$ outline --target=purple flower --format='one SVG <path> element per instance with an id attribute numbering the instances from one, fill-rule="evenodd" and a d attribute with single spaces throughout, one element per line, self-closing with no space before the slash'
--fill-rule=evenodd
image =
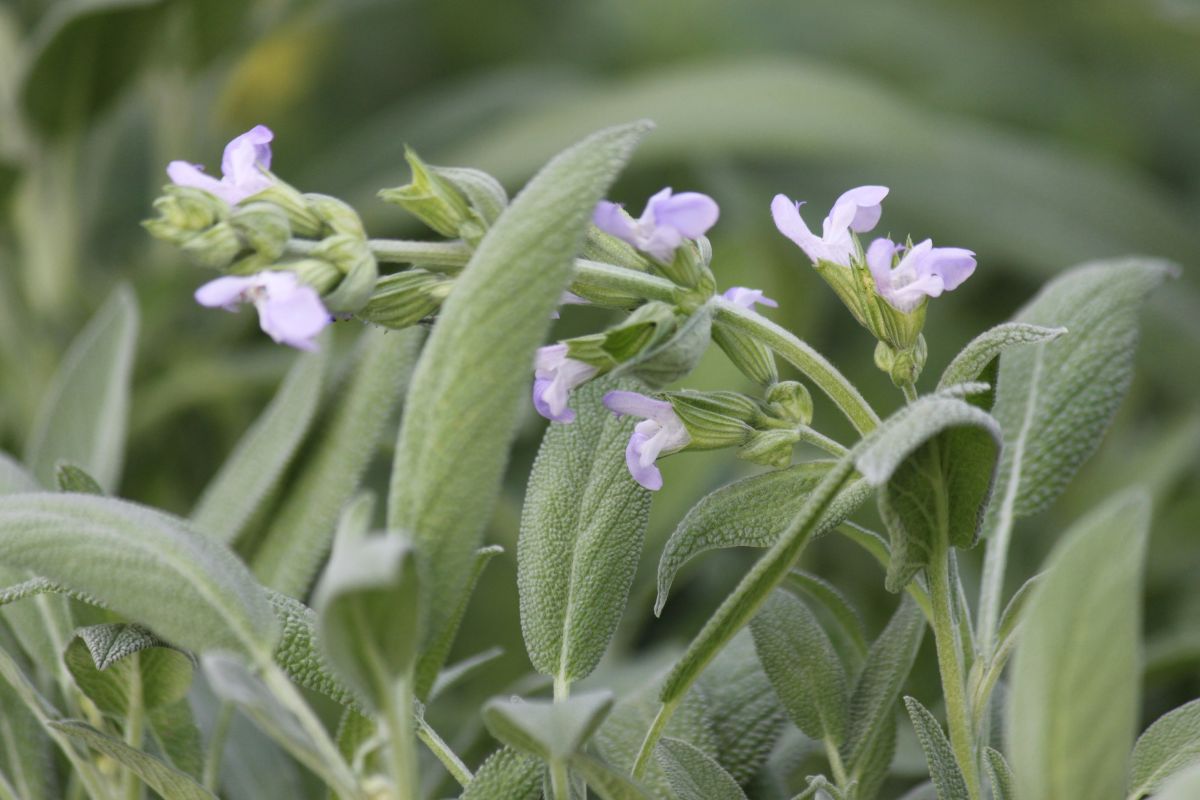
<path id="1" fill-rule="evenodd" d="M 778 303 L 774 300 L 765 296 L 763 290 L 752 289 L 745 287 L 732 287 L 723 293 L 723 297 L 732 303 L 748 310 L 754 310 L 755 304 L 761 305 L 772 308 L 778 308 Z"/>
<path id="2" fill-rule="evenodd" d="M 629 415 L 645 417 L 634 429 L 626 449 L 627 466 L 633 478 L 646 489 L 656 491 L 663 486 L 662 475 L 655 462 L 659 455 L 677 451 L 687 446 L 692 441 L 689 433 L 670 402 L 655 400 L 635 392 L 623 391 L 613 391 L 606 394 L 603 400 L 604 405 L 618 416 Z"/>
<path id="3" fill-rule="evenodd" d="M 849 190 L 841 195 L 824 221 L 820 238 L 811 232 L 799 213 L 801 203 L 792 201 L 783 194 L 776 195 L 771 204 L 773 218 L 778 230 L 798 245 L 814 263 L 825 261 L 849 267 L 855 250 L 855 244 L 851 232 L 861 233 L 873 229 L 881 216 L 881 203 L 890 190 L 885 186 L 863 186 Z"/>
<path id="4" fill-rule="evenodd" d="M 567 357 L 568 347 L 565 343 L 539 347 L 535 362 L 535 379 L 532 392 L 533 403 L 538 413 L 551 421 L 569 423 L 575 419 L 575 412 L 567 406 L 570 392 L 593 377 L 599 370 L 595 366 Z"/>
<path id="5" fill-rule="evenodd" d="M 915 245 L 893 266 L 896 254 L 906 249 L 885 238 L 880 238 L 871 243 L 866 256 L 867 264 L 874 278 L 878 294 L 899 311 L 909 313 L 915 310 L 926 297 L 938 297 L 942 292 L 955 289 L 974 272 L 976 265 L 973 251 L 951 247 L 935 248 L 929 238 Z"/>
<path id="6" fill-rule="evenodd" d="M 332 320 L 315 289 L 299 282 L 294 273 L 286 272 L 264 271 L 251 276 L 225 276 L 206 283 L 195 292 L 196 301 L 205 307 L 220 307 L 233 312 L 240 303 L 252 302 L 258 311 L 261 327 L 274 341 L 304 350 L 317 350 L 316 344 L 312 340 Z"/>
<path id="7" fill-rule="evenodd" d="M 559 301 L 559 305 L 588 305 L 589 301 L 569 291 L 564 290 L 561 295 Z M 560 319 L 560 314 L 557 309 L 550 314 L 551 319 Z"/>
<path id="8" fill-rule="evenodd" d="M 716 223 L 719 215 L 718 204 L 710 197 L 701 193 L 687 192 L 673 195 L 669 186 L 651 197 L 641 217 L 632 221 L 624 212 L 621 206 L 608 201 L 601 201 L 594 210 L 593 221 L 597 227 L 663 262 L 671 262 L 675 249 L 686 239 L 694 239 L 701 236 Z"/>
<path id="9" fill-rule="evenodd" d="M 174 184 L 204 190 L 233 205 L 273 185 L 274 181 L 265 171 L 270 168 L 272 132 L 267 126 L 259 125 L 230 141 L 224 151 L 222 162 L 222 177 L 218 179 L 203 172 L 203 166 L 177 160 L 170 163 L 167 168 L 168 175 Z"/>

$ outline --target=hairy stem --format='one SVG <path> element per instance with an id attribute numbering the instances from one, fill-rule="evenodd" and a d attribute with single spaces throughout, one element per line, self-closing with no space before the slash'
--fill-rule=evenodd
<path id="1" fill-rule="evenodd" d="M 662 704 L 644 739 L 632 769 L 631 773 L 634 778 L 639 778 L 643 776 L 647 767 L 654 748 L 671 718 L 681 698 L 677 698 L 669 702 Z"/>
<path id="2" fill-rule="evenodd" d="M 839 789 L 846 789 L 848 782 L 848 776 L 837 746 L 830 736 L 826 736 L 823 740 L 824 750 L 834 779 Z"/>
<path id="3" fill-rule="evenodd" d="M 563 759 L 554 759 L 550 761 L 550 772 L 552 796 L 553 800 L 570 800 L 570 789 L 569 778 L 566 763 Z"/>
<path id="4" fill-rule="evenodd" d="M 412 688 L 412 677 L 408 676 L 397 683 L 393 691 L 385 694 L 386 699 L 382 713 L 388 741 L 387 755 L 397 800 L 420 800 L 414 731 L 415 727 L 412 716 L 413 699 Z"/>
<path id="5" fill-rule="evenodd" d="M 428 725 L 423 718 L 418 717 L 416 730 L 417 736 L 443 765 L 460 786 L 465 788 L 474 776 L 467 766 L 433 728 Z"/>

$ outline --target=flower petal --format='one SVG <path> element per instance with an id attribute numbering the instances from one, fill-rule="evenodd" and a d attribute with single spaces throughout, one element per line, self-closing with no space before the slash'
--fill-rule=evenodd
<path id="1" fill-rule="evenodd" d="M 848 217 L 845 223 L 852 230 L 860 233 L 872 230 L 877 224 L 881 216 L 881 203 L 889 192 L 888 187 L 872 185 L 868 185 L 851 189 L 843 193 L 835 203 L 830 215 L 831 219 L 840 216 L 839 209 L 854 208 L 854 213 Z"/>
<path id="2" fill-rule="evenodd" d="M 662 488 L 663 482 L 661 472 L 653 462 L 644 467 L 641 462 L 641 452 L 648 439 L 643 435 L 636 432 L 631 435 L 626 451 L 626 457 L 627 467 L 634 480 L 649 491 L 657 491 Z"/>
<path id="3" fill-rule="evenodd" d="M 815 264 L 825 256 L 825 249 L 821 239 L 812 233 L 800 215 L 799 204 L 792 201 L 785 195 L 779 194 L 772 200 L 771 209 L 773 220 L 778 230 L 802 249 Z"/>
<path id="4" fill-rule="evenodd" d="M 946 292 L 956 288 L 972 275 L 976 267 L 976 260 L 972 251 L 961 248 L 949 247 L 931 249 L 929 258 L 933 262 L 929 270 L 942 278 Z"/>
<path id="5" fill-rule="evenodd" d="M 243 178 L 252 173 L 258 173 L 258 168 L 269 169 L 272 157 L 270 143 L 273 139 L 273 132 L 264 125 L 259 125 L 236 137 L 228 143 L 223 153 L 222 164 L 223 175 L 236 183 L 241 183 Z"/>
<path id="6" fill-rule="evenodd" d="M 575 412 L 564 404 L 561 408 L 556 411 L 547 395 L 553 388 L 554 381 L 547 378 L 537 378 L 534 382 L 532 393 L 532 401 L 537 412 L 542 416 L 551 421 L 566 423 L 572 422 L 575 417 Z"/>
<path id="7" fill-rule="evenodd" d="M 866 262 L 875 281 L 877 290 L 884 295 L 885 286 L 889 290 L 892 284 L 892 274 L 894 256 L 901 248 L 888 238 L 878 238 L 873 241 L 866 252 Z"/>
<path id="8" fill-rule="evenodd" d="M 177 160 L 169 163 L 166 170 L 169 178 L 176 185 L 204 190 L 223 199 L 227 194 L 225 185 L 215 178 L 203 172 L 203 166 L 194 164 L 185 161 Z"/>
<path id="9" fill-rule="evenodd" d="M 752 310 L 755 304 L 773 308 L 778 308 L 778 302 L 765 296 L 762 290 L 752 289 L 745 287 L 732 287 L 724 292 L 722 296 L 727 300 L 745 309 Z"/>
<path id="10" fill-rule="evenodd" d="M 603 399 L 603 404 L 611 411 L 618 416 L 629 415 L 658 420 L 666 416 L 673 419 L 675 415 L 673 408 L 669 402 L 656 400 L 636 392 L 616 390 L 606 393 Z"/>
<path id="11" fill-rule="evenodd" d="M 664 199 L 656 204 L 652 201 L 655 222 L 659 227 L 668 226 L 676 230 L 685 238 L 696 238 L 705 234 L 716 222 L 719 216 L 719 207 L 713 199 L 705 194 L 693 192 L 684 192 Z"/>
<path id="12" fill-rule="evenodd" d="M 244 293 L 255 285 L 257 280 L 253 277 L 225 276 L 206 283 L 197 289 L 194 294 L 196 301 L 203 306 L 213 308 L 219 307 L 231 311 L 236 310 L 238 303 L 245 301 Z"/>
<path id="13" fill-rule="evenodd" d="M 636 228 L 634 223 L 625 212 L 621 205 L 607 201 L 599 201 L 593 213 L 593 222 L 599 229 L 632 245 L 636 246 Z"/>
<path id="14" fill-rule="evenodd" d="M 312 339 L 331 322 L 331 316 L 322 303 L 318 294 L 311 286 L 298 285 L 290 290 L 275 291 L 268 288 L 266 296 L 256 302 L 262 329 L 277 342 L 301 349 L 315 350 L 316 346 Z M 289 275 L 291 273 L 261 273 L 260 275 Z"/>

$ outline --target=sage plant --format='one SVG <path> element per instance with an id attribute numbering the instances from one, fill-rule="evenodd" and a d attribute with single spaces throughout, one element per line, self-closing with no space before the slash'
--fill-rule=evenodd
<path id="1" fill-rule="evenodd" d="M 716 198 L 663 187 L 636 218 L 605 195 L 650 124 L 641 122 L 599 131 L 552 159 L 511 202 L 495 178 L 472 168 L 431 166 L 409 151 L 412 182 L 379 193 L 433 231 L 429 240 L 372 239 L 348 203 L 291 187 L 271 157 L 272 132 L 261 125 L 229 142 L 219 178 L 178 160 L 145 228 L 215 275 L 197 279 L 196 302 L 231 310 L 250 303 L 273 341 L 302 351 L 274 398 L 184 519 L 114 497 L 138 314 L 130 291 L 119 290 L 70 349 L 23 464 L 5 455 L 0 476 L 2 737 L 0 798 L 198 798 L 222 794 L 241 714 L 342 800 L 459 796 L 465 800 L 876 798 L 889 778 L 899 727 L 916 732 L 929 772 L 906 798 L 1040 800 L 1200 796 L 1200 703 L 1173 710 L 1137 739 L 1140 579 L 1151 513 L 1147 495 L 1132 486 L 1078 520 L 1034 576 L 1007 576 L 1007 553 L 1020 520 L 1049 506 L 1098 444 L 1130 381 L 1141 302 L 1174 268 L 1145 258 L 1096 263 L 1063 272 L 1007 322 L 982 332 L 931 378 L 924 324 L 978 268 L 974 252 L 921 238 L 868 237 L 885 216 L 886 186 L 846 190 L 814 234 L 786 193 L 763 203 L 762 236 L 785 235 L 803 251 L 779 270 L 815 270 L 877 344 L 871 357 L 898 393 L 868 400 L 826 357 L 770 317 L 779 304 L 754 287 L 721 287 L 721 252 L 705 238 L 720 222 Z M 598 671 L 626 607 L 663 461 L 717 449 L 762 468 L 708 495 L 684 516 L 660 553 L 654 614 L 664 611 L 676 574 L 704 551 L 743 546 L 761 554 L 670 667 L 631 690 L 611 691 Z M 483 542 L 518 426 L 534 411 L 549 421 L 526 491 L 516 557 L 521 626 L 534 677 L 480 708 L 489 755 L 468 764 L 461 731 L 435 730 L 429 718 L 460 680 L 495 657 L 493 650 L 446 664 L 477 579 L 501 548 Z M 898 597 L 890 621 L 872 641 L 846 592 L 796 565 L 807 545 L 819 536 L 844 536 L 879 562 L 879 580 Z M 685 389 L 688 377 L 712 343 L 747 377 L 754 391 Z M 386 497 L 364 489 L 364 472 L 399 400 L 404 400 Z M 553 318 L 582 303 L 611 310 L 607 329 L 547 342 Z M 941 696 L 922 700 L 902 694 L 927 629 L 935 648 Z M 814 413 L 813 390 L 850 423 L 854 437 L 840 441 Z M 978 597 L 960 577 L 960 553 L 983 550 Z M 355 348 L 339 347 L 328 327 L 362 326 Z M 301 448 L 318 416 L 324 428 Z"/>

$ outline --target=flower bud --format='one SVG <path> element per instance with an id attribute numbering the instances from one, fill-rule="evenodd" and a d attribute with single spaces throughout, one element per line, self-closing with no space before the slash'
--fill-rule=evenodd
<path id="1" fill-rule="evenodd" d="M 710 296 L 716 285 L 699 246 L 692 241 L 685 241 L 675 250 L 673 258 L 668 262 L 655 262 L 656 269 L 665 277 L 677 285 L 688 288 L 700 286 L 706 278 L 710 288 L 705 296 Z"/>
<path id="2" fill-rule="evenodd" d="M 712 338 L 736 367 L 752 380 L 764 386 L 770 386 L 779 380 L 774 356 L 770 349 L 756 339 L 717 320 L 713 323 Z"/>
<path id="3" fill-rule="evenodd" d="M 757 464 L 781 468 L 789 466 L 792 460 L 794 446 L 802 439 L 799 432 L 793 429 L 770 429 L 754 431 L 747 441 L 737 451 L 737 457 Z"/>
<path id="4" fill-rule="evenodd" d="M 260 256 L 264 265 L 275 263 L 282 255 L 291 234 L 290 228 L 286 214 L 277 206 L 267 203 L 257 201 L 235 207 L 229 218 L 229 224 L 238 235 L 240 239 Z"/>
<path id="5" fill-rule="evenodd" d="M 302 196 L 311 212 L 321 221 L 323 234 L 342 234 L 362 239 L 366 239 L 366 232 L 359 216 L 353 208 L 339 199 L 326 195 L 315 193 L 307 193 Z"/>
<path id="6" fill-rule="evenodd" d="M 273 184 L 254 195 L 256 202 L 264 202 L 278 206 L 286 215 L 292 232 L 299 237 L 313 239 L 322 236 L 324 232 L 322 220 L 310 207 L 308 199 L 295 188 L 276 178 Z"/>
<path id="7" fill-rule="evenodd" d="M 453 279 L 419 269 L 411 269 L 382 277 L 378 282 L 370 299 L 358 313 L 360 318 L 388 328 L 397 329 L 408 327 L 435 313 L 448 295 L 453 286 Z"/>
<path id="8" fill-rule="evenodd" d="M 439 167 L 424 165 L 436 176 L 452 184 L 467 200 L 470 206 L 486 227 L 494 224 L 509 203 L 508 196 L 502 185 L 494 177 L 478 169 L 454 167 Z"/>
<path id="9" fill-rule="evenodd" d="M 927 347 L 923 336 L 918 333 L 914 346 L 909 349 L 896 351 L 886 342 L 880 341 L 875 349 L 874 358 L 877 367 L 889 375 L 894 385 L 901 388 L 914 385 L 924 366 L 927 356 Z"/>
<path id="10" fill-rule="evenodd" d="M 630 244 L 619 238 L 593 225 L 589 229 L 582 250 L 583 258 L 624 267 L 643 272 L 650 272 L 652 263 Z"/>
<path id="11" fill-rule="evenodd" d="M 349 234 L 335 234 L 322 240 L 311 252 L 311 257 L 326 261 L 335 267 L 344 277 L 333 291 L 323 298 L 326 306 L 330 311 L 355 313 L 367 303 L 376 286 L 378 275 L 377 263 L 365 240 Z"/>
<path id="12" fill-rule="evenodd" d="M 734 392 L 699 392 L 686 390 L 666 393 L 666 397 L 691 437 L 689 449 L 715 449 L 745 444 L 754 433 L 753 423 L 762 416 L 761 411 L 752 399 Z"/>
<path id="13" fill-rule="evenodd" d="M 457 239 L 464 224 L 473 221 L 478 225 L 480 221 L 468 204 L 466 199 L 453 183 L 432 170 L 410 149 L 406 149 L 405 157 L 412 170 L 412 182 L 401 187 L 381 190 L 378 195 L 385 201 L 399 205 L 441 235 Z"/>
<path id="14" fill-rule="evenodd" d="M 228 222 L 220 222 L 208 229 L 191 237 L 179 245 L 191 260 L 202 266 L 218 269 L 226 269 L 244 249 L 243 245 L 236 231 Z"/>
<path id="15" fill-rule="evenodd" d="M 286 263 L 286 270 L 295 274 L 300 283 L 310 286 L 323 296 L 336 286 L 342 278 L 341 273 L 330 263 L 320 259 L 307 258 Z"/>
<path id="16" fill-rule="evenodd" d="M 667 304 L 653 301 L 638 307 L 618 324 L 603 332 L 567 340 L 568 354 L 570 358 L 607 370 L 635 359 L 648 349 L 664 341 L 674 331 L 676 324 L 675 308 Z"/>
<path id="17" fill-rule="evenodd" d="M 809 425 L 813 417 L 813 401 L 810 393 L 805 385 L 796 381 L 786 381 L 772 384 L 767 392 L 766 400 L 771 410 L 781 419 L 803 425 Z"/>

